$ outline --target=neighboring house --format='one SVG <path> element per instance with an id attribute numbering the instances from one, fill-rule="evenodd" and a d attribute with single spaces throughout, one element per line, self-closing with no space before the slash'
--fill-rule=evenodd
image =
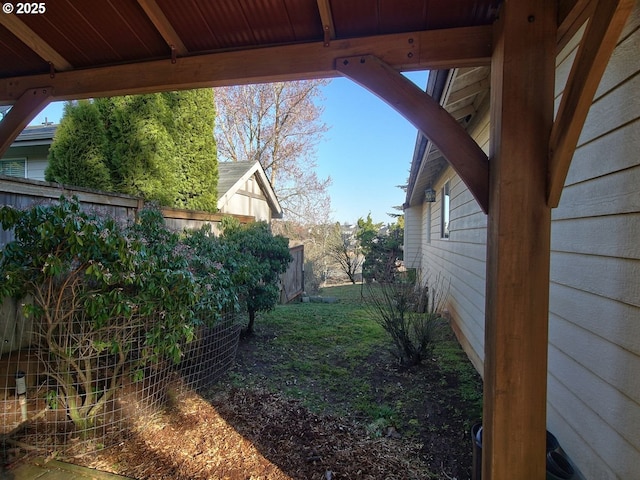
<path id="1" fill-rule="evenodd" d="M 640 7 L 637 3 L 605 71 L 586 121 L 564 187 L 559 206 L 552 211 L 548 371 L 547 425 L 586 479 L 639 479 L 640 451 Z M 447 307 L 453 328 L 467 353 L 481 375 L 484 367 L 487 217 L 459 177 L 429 140 L 419 136 L 411 168 L 405 208 L 405 261 L 408 267 L 418 268 L 424 275 L 441 275 L 451 282 Z M 488 155 L 489 149 L 489 68 L 485 67 L 433 72 L 426 90 L 462 124 Z M 556 111 L 576 49 L 577 37 L 556 57 Z"/>
<path id="2" fill-rule="evenodd" d="M 23 178 L 28 178 L 38 180 L 44 180 L 45 176 L 44 172 L 47 165 L 49 148 L 52 143 L 54 134 L 58 125 L 56 124 L 46 123 L 45 125 L 29 126 L 24 129 L 18 136 L 6 153 L 0 160 L 0 174 L 5 175 Z"/>
<path id="3" fill-rule="evenodd" d="M 219 163 L 218 198 L 217 205 L 220 213 L 224 213 L 254 217 L 258 221 L 265 221 L 270 222 L 272 218 L 282 218 L 283 211 L 260 163 L 238 162 L 236 163 Z M 48 153 L 58 124 L 49 124 L 26 127 L 16 139 L 0 161 L 0 175 L 5 175 L 36 180 L 45 180 L 45 171 L 48 161 Z"/>
<path id="4" fill-rule="evenodd" d="M 274 218 L 282 218 L 283 212 L 273 189 L 260 163 L 256 162 L 219 162 L 218 167 L 218 209 L 220 213 L 230 213 L 255 217 L 256 220 L 269 222 Z"/>

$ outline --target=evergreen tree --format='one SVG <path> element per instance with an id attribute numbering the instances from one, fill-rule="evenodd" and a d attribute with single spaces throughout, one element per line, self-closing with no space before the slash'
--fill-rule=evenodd
<path id="1" fill-rule="evenodd" d="M 165 98 L 162 94 L 148 94 L 101 99 L 100 111 L 111 113 L 108 122 L 109 155 L 108 162 L 115 189 L 120 192 L 143 197 L 148 200 L 152 200 L 166 206 L 172 206 L 178 194 L 178 159 L 175 153 L 175 144 L 170 133 L 171 114 Z"/>
<path id="2" fill-rule="evenodd" d="M 45 180 L 76 186 L 93 188 L 101 190 L 110 190 L 112 186 L 109 170 L 106 163 L 105 149 L 106 145 L 106 132 L 100 117 L 100 112 L 92 102 L 85 100 L 75 102 L 69 102 L 65 104 L 64 115 L 58 128 L 52 145 L 49 151 L 49 161 L 45 173 Z"/>
<path id="3" fill-rule="evenodd" d="M 217 188 L 218 178 L 216 148 L 213 132 L 215 117 L 213 89 L 198 89 L 165 94 L 173 119 L 170 129 L 171 134 L 175 143 L 175 154 L 178 160 L 178 189 L 174 204 L 177 207 L 198 210 L 215 211 L 217 203 Z"/>
<path id="4" fill-rule="evenodd" d="M 367 282 L 375 280 L 379 283 L 388 283 L 394 281 L 398 273 L 399 261 L 403 260 L 403 249 L 404 230 L 396 224 L 389 227 L 388 231 L 384 233 L 378 233 L 369 246 L 368 251 L 363 267 L 363 276 Z"/>
<path id="5" fill-rule="evenodd" d="M 54 160 L 49 179 L 79 186 L 87 186 L 140 196 L 166 206 L 215 212 L 217 201 L 217 162 L 215 141 L 213 135 L 215 112 L 212 89 L 117 97 L 78 102 L 66 109 L 61 125 L 61 135 L 57 135 L 51 149 Z M 102 182 L 81 183 L 74 177 L 81 175 L 95 177 L 98 170 Z"/>
<path id="6" fill-rule="evenodd" d="M 377 236 L 379 231 L 383 225 L 383 223 L 374 223 L 371 217 L 371 213 L 369 213 L 366 219 L 359 218 L 357 221 L 357 228 L 356 237 L 362 252 L 366 257 L 370 252 L 373 244 Z"/>

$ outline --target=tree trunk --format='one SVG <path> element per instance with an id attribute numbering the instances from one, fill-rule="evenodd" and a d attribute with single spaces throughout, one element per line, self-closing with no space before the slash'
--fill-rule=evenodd
<path id="1" fill-rule="evenodd" d="M 255 310 L 249 309 L 248 311 L 249 317 L 249 321 L 246 329 L 244 333 L 247 336 L 253 335 L 254 333 L 255 313 L 256 314 Z"/>

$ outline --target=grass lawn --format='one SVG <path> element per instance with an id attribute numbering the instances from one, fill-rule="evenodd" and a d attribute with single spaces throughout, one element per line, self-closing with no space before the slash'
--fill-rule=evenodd
<path id="1" fill-rule="evenodd" d="M 409 368 L 400 367 L 390 352 L 391 342 L 361 300 L 361 286 L 344 286 L 325 289 L 321 294 L 339 298 L 339 303 L 297 303 L 281 306 L 256 320 L 256 334 L 240 342 L 235 366 L 223 379 L 198 391 L 169 388 L 166 407 L 150 416 L 132 416 L 128 431 L 120 432 L 111 447 L 87 456 L 82 450 L 69 452 L 74 463 L 142 480 L 249 480 L 332 480 L 349 479 L 372 480 L 461 480 L 470 478 L 471 458 L 470 426 L 481 416 L 481 381 L 450 332 L 422 364 Z"/>
<path id="2" fill-rule="evenodd" d="M 482 409 L 482 389 L 481 380 L 452 334 L 448 332 L 445 339 L 436 346 L 432 358 L 415 367 L 402 368 L 391 353 L 391 341 L 387 334 L 375 321 L 362 301 L 360 284 L 322 289 L 321 296 L 339 298 L 338 303 L 296 303 L 280 306 L 256 319 L 256 335 L 241 342 L 236 366 L 229 375 L 228 382 L 236 388 L 260 388 L 298 400 L 313 413 L 346 418 L 365 426 L 371 436 L 385 436 L 391 432 L 422 443 L 422 454 L 434 469 L 462 478 L 469 473 L 471 448 L 468 432 L 472 424 L 481 417 Z"/>

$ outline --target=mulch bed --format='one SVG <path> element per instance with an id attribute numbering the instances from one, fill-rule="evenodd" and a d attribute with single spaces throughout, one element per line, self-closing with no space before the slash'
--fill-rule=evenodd
<path id="1" fill-rule="evenodd" d="M 372 479 L 405 480 L 430 478 L 428 467 L 420 458 L 420 445 L 392 435 L 381 438 L 372 438 L 360 427 L 336 418 L 313 415 L 298 402 L 268 392 L 233 388 L 227 391 L 209 392 L 209 401 L 193 392 L 183 392 L 173 397 L 171 407 L 149 419 L 139 419 L 116 446 L 93 454 L 70 458 L 74 463 L 143 480 L 229 479 L 274 480 L 297 479 Z"/>
<path id="2" fill-rule="evenodd" d="M 377 376 L 369 381 L 375 386 L 392 384 L 404 389 L 419 386 L 422 396 L 407 402 L 407 408 L 420 426 L 419 433 L 406 434 L 389 427 L 372 434 L 366 423 L 355 417 L 338 417 L 312 413 L 299 402 L 260 387 L 237 388 L 223 381 L 198 394 L 182 387 L 177 381 L 168 385 L 162 407 L 144 416 L 129 397 L 130 412 L 123 414 L 132 421 L 126 429 L 103 441 L 111 447 L 97 451 L 70 445 L 58 454 L 60 459 L 76 464 L 141 480 L 197 480 L 201 479 L 256 480 L 314 479 L 321 480 L 362 479 L 376 480 L 451 479 L 461 480 L 470 478 L 471 446 L 461 412 L 465 407 L 456 387 L 457 379 L 440 373 L 434 365 L 425 365 L 418 372 L 386 367 L 382 363 L 374 368 Z M 42 456 L 42 452 L 27 450 L 26 457 L 6 459 L 6 470 L 35 456 Z M 237 369 L 244 369 L 241 350 Z"/>

